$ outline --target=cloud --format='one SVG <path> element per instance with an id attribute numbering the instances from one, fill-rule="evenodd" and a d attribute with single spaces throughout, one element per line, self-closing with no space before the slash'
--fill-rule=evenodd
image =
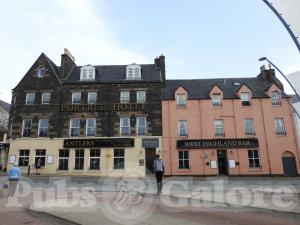
<path id="1" fill-rule="evenodd" d="M 133 62 L 140 63 L 146 63 L 150 60 L 141 54 L 125 49 L 115 33 L 112 26 L 101 15 L 101 1 L 94 2 L 86 0 L 64 0 L 40 1 L 36 0 L 28 1 L 7 0 L 0 3 L 0 25 L 2 30 L 0 38 L 0 46 L 1 50 L 0 55 L 1 60 L 0 62 L 1 70 L 0 99 L 10 102 L 10 91 L 21 79 L 34 62 L 41 52 L 45 52 L 58 66 L 60 63 L 60 55 L 66 46 L 74 56 L 78 65 L 87 64 L 128 64 Z"/>

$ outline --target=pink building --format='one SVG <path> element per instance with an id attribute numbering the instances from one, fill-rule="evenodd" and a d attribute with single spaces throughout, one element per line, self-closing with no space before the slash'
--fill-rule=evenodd
<path id="1" fill-rule="evenodd" d="M 162 112 L 163 120 L 163 155 L 165 163 L 166 175 L 278 175 L 295 176 L 300 173 L 299 153 L 292 108 L 290 104 L 290 98 L 283 93 L 283 86 L 275 76 L 274 70 L 263 69 L 257 77 L 251 78 L 184 80 L 167 80 L 165 89 L 163 91 Z"/>

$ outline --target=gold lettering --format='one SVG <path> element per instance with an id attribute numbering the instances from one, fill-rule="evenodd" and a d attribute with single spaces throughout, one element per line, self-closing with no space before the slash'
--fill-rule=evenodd
<path id="1" fill-rule="evenodd" d="M 113 104 L 113 110 L 117 110 L 116 111 L 120 110 L 120 104 Z"/>

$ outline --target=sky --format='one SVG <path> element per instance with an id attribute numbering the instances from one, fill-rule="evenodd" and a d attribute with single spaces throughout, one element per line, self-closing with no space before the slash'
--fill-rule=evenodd
<path id="1" fill-rule="evenodd" d="M 258 62 L 258 58 L 266 56 L 286 74 L 300 70 L 300 54 L 289 35 L 281 23 L 271 10 L 260 0 L 189 0 L 183 1 L 163 0 L 44 0 L 2 0 L 0 6 L 0 65 L 1 69 L 0 100 L 11 102 L 11 91 L 23 77 L 37 58 L 43 52 L 60 67 L 60 57 L 66 47 L 75 58 L 77 65 L 105 65 L 139 63 L 144 64 L 153 62 L 154 58 L 162 54 L 166 56 L 167 79 L 192 79 L 238 77 L 253 77 L 258 75 L 263 62 Z"/>

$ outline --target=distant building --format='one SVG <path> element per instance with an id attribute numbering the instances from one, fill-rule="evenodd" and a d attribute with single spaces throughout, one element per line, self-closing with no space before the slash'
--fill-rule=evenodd
<path id="1" fill-rule="evenodd" d="M 2 170 L 6 169 L 7 159 L 8 152 L 9 148 L 9 145 L 6 139 L 7 136 L 8 124 L 10 109 L 10 104 L 7 103 L 1 100 L 0 101 L 0 170 Z"/>
<path id="2" fill-rule="evenodd" d="M 300 100 L 296 95 L 292 95 L 292 104 L 294 108 L 293 110 L 294 114 L 296 129 L 297 133 L 298 143 L 300 143 Z"/>

